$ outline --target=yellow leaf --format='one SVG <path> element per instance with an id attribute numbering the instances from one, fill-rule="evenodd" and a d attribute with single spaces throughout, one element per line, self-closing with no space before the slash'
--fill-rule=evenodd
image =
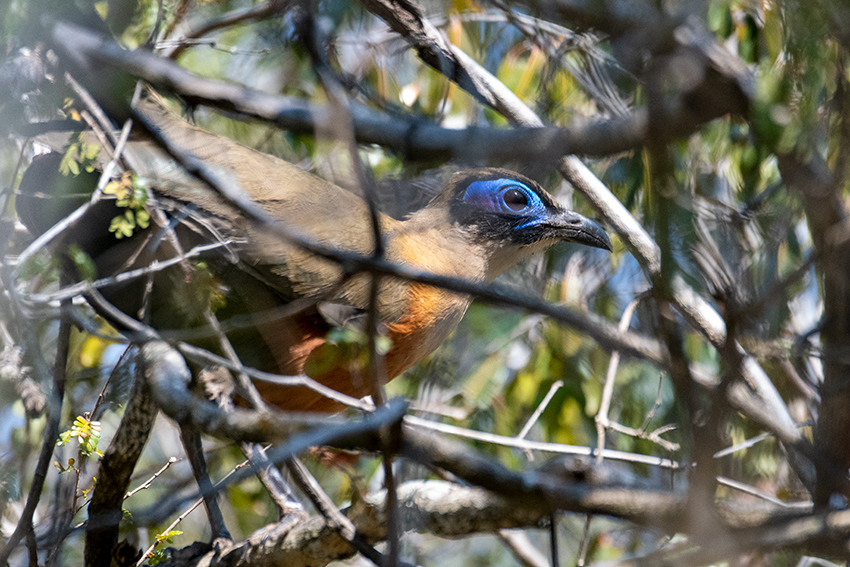
<path id="1" fill-rule="evenodd" d="M 114 195 L 119 198 L 123 198 L 127 196 L 128 189 L 119 181 L 112 180 L 106 185 L 103 190 L 104 194 L 110 194 Z"/>
<path id="2" fill-rule="evenodd" d="M 544 62 L 545 58 L 542 52 L 538 47 L 533 47 L 519 81 L 514 90 L 518 96 L 523 97 L 527 89 L 528 89 L 535 74 Z"/>
<path id="3" fill-rule="evenodd" d="M 459 46 L 461 45 L 463 33 L 462 22 L 459 18 L 453 17 L 449 19 L 449 24 L 447 34 L 446 34 L 450 42 L 455 45 Z"/>
<path id="4" fill-rule="evenodd" d="M 84 342 L 80 352 L 80 363 L 83 368 L 91 368 L 95 366 L 100 362 L 103 352 L 107 346 L 113 344 L 112 341 L 107 341 L 98 337 L 90 336 Z"/>

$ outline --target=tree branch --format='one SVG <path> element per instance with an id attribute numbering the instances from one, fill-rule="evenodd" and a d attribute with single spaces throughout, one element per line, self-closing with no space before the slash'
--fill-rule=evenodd
<path id="1" fill-rule="evenodd" d="M 148 384 L 148 376 L 153 370 L 140 355 L 136 380 L 124 415 L 113 439 L 100 462 L 98 473 L 99 480 L 96 484 L 88 510 L 88 519 L 86 527 L 85 557 L 86 565 L 95 566 L 111 565 L 113 549 L 118 541 L 119 525 L 122 519 L 122 506 L 136 464 L 146 444 L 158 411 Z"/>

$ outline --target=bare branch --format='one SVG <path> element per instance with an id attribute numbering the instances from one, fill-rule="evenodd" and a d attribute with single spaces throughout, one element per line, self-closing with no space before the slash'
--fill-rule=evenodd
<path id="1" fill-rule="evenodd" d="M 140 357 L 136 381 L 125 413 L 113 439 L 100 462 L 98 475 L 100 479 L 96 485 L 89 505 L 86 532 L 85 557 L 88 565 L 106 565 L 111 561 L 112 551 L 118 540 L 119 526 L 122 516 L 122 504 L 126 494 L 134 468 L 145 446 L 158 411 L 146 379 L 142 378 L 142 373 L 150 371 L 145 364 L 145 360 Z"/>
<path id="2" fill-rule="evenodd" d="M 604 156 L 640 147 L 648 134 L 647 113 L 641 108 L 616 119 L 579 122 L 567 128 L 541 127 L 524 127 L 509 129 L 471 127 L 460 130 L 439 127 L 416 118 L 388 115 L 352 102 L 350 106 L 355 137 L 361 143 L 375 143 L 402 152 L 409 161 L 456 157 L 472 163 L 481 159 L 523 161 L 554 159 L 565 154 Z M 56 23 L 54 38 L 70 56 L 80 59 L 88 66 L 106 64 L 130 73 L 160 88 L 178 93 L 190 102 L 204 104 L 249 118 L 261 119 L 293 132 L 313 133 L 319 123 L 327 123 L 333 113 L 330 107 L 311 104 L 300 99 L 270 95 L 257 90 L 198 77 L 172 62 L 141 51 L 129 52 L 114 43 L 87 30 L 65 23 Z M 667 130 L 674 139 L 694 132 L 701 122 L 681 112 L 669 117 Z M 464 55 L 463 64 L 471 68 L 478 68 Z"/>
<path id="3" fill-rule="evenodd" d="M 221 15 L 189 30 L 180 40 L 176 40 L 177 45 L 166 52 L 165 56 L 174 60 L 193 44 L 189 40 L 200 38 L 212 32 L 250 21 L 260 20 L 273 17 L 286 11 L 289 7 L 290 2 L 286 0 L 267 0 L 266 2 L 248 7 L 236 9 Z"/>
<path id="4" fill-rule="evenodd" d="M 136 488 L 128 492 L 124 497 L 125 500 L 131 497 L 140 491 L 148 489 L 156 479 L 168 469 L 173 464 L 182 460 L 172 456 L 162 467 L 147 480 Z"/>
<path id="5" fill-rule="evenodd" d="M 523 531 L 515 530 L 499 530 L 497 533 L 498 537 L 507 545 L 512 554 L 520 563 L 526 567 L 549 567 L 549 563 L 544 555 L 536 549 L 528 537 Z"/>
<path id="6" fill-rule="evenodd" d="M 593 448 L 573 445 L 532 441 L 466 429 L 459 427 L 423 419 L 413 416 L 405 416 L 405 422 L 415 427 L 439 432 L 475 440 L 522 449 L 581 456 L 595 456 L 597 451 Z M 683 468 L 680 464 L 669 459 L 608 449 L 603 449 L 603 455 L 605 459 L 637 463 L 674 470 Z"/>
<path id="7" fill-rule="evenodd" d="M 602 398 L 599 407 L 595 420 L 597 425 L 597 458 L 599 462 L 604 458 L 605 436 L 605 430 L 610 426 L 609 413 L 611 400 L 613 396 L 614 384 L 620 359 L 620 355 L 618 351 L 613 351 L 611 356 L 603 390 Z M 624 330 L 628 329 L 635 310 L 641 298 L 636 298 L 628 304 L 621 317 L 619 329 Z"/>
<path id="8" fill-rule="evenodd" d="M 67 376 L 66 371 L 71 328 L 70 317 L 65 313 L 61 320 L 58 338 L 58 347 L 53 372 L 53 391 L 48 399 L 48 418 L 47 425 L 44 429 L 43 440 L 40 455 L 32 479 L 25 506 L 13 533 L 0 549 L 0 564 L 6 564 L 9 557 L 23 537 L 28 537 L 33 530 L 32 519 L 38 504 L 59 434 L 59 428 L 61 417 L 61 409 L 64 395 Z M 32 561 L 38 558 L 32 555 L 34 550 L 30 548 Z M 68 301 L 62 303 L 65 309 L 70 305 Z"/>

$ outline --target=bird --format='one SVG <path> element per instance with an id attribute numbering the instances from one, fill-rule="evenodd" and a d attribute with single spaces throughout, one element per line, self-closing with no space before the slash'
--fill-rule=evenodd
<path id="1" fill-rule="evenodd" d="M 173 238 L 154 224 L 120 240 L 108 230 L 109 221 L 127 212 L 110 199 L 100 200 L 54 244 L 58 250 L 84 250 L 101 278 L 168 259 L 195 247 L 217 243 L 221 246 L 185 263 L 156 272 L 151 283 L 142 278 L 103 288 L 103 295 L 118 308 L 164 331 L 203 328 L 209 323 L 204 314 L 215 313 L 242 363 L 274 375 L 305 375 L 356 399 L 372 393 L 363 371 L 363 349 L 328 337 L 333 328 L 362 328 L 370 297 L 370 276 L 365 273 L 348 274 L 341 264 L 297 245 L 242 210 L 187 173 L 150 140 L 127 144 L 139 178 L 147 179 L 158 205 L 168 212 Z M 485 285 L 517 264 L 559 242 L 572 242 L 611 251 L 611 242 L 600 224 L 560 206 L 536 181 L 509 169 L 485 167 L 457 171 L 426 206 L 400 220 L 378 213 L 384 260 L 400 267 Z M 158 133 L 238 187 L 290 233 L 327 248 L 367 256 L 376 251 L 369 207 L 363 199 L 290 163 L 189 123 L 154 97 L 144 97 L 135 108 Z M 377 315 L 389 345 L 383 361 L 383 376 L 390 381 L 435 350 L 457 326 L 471 302 L 470 295 L 390 276 L 382 276 L 377 295 Z M 22 180 L 17 201 L 19 216 L 34 233 L 45 230 L 43 195 L 56 194 L 56 172 L 62 157 L 54 153 L 33 161 Z M 257 381 L 257 387 L 265 401 L 286 411 L 330 412 L 340 410 L 340 404 L 307 388 Z M 221 347 L 211 333 L 191 341 L 214 351 Z M 76 178 L 69 193 L 75 193 L 84 181 Z M 71 199 L 62 206 L 72 209 L 80 200 Z M 97 182 L 95 171 L 87 183 Z"/>

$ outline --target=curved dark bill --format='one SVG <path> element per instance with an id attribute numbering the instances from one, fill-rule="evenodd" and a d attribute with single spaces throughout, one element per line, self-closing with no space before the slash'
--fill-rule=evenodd
<path id="1" fill-rule="evenodd" d="M 570 211 L 565 211 L 550 218 L 548 224 L 556 233 L 559 238 L 567 242 L 573 242 L 607 250 L 613 251 L 609 237 L 599 224 L 577 213 Z"/>

